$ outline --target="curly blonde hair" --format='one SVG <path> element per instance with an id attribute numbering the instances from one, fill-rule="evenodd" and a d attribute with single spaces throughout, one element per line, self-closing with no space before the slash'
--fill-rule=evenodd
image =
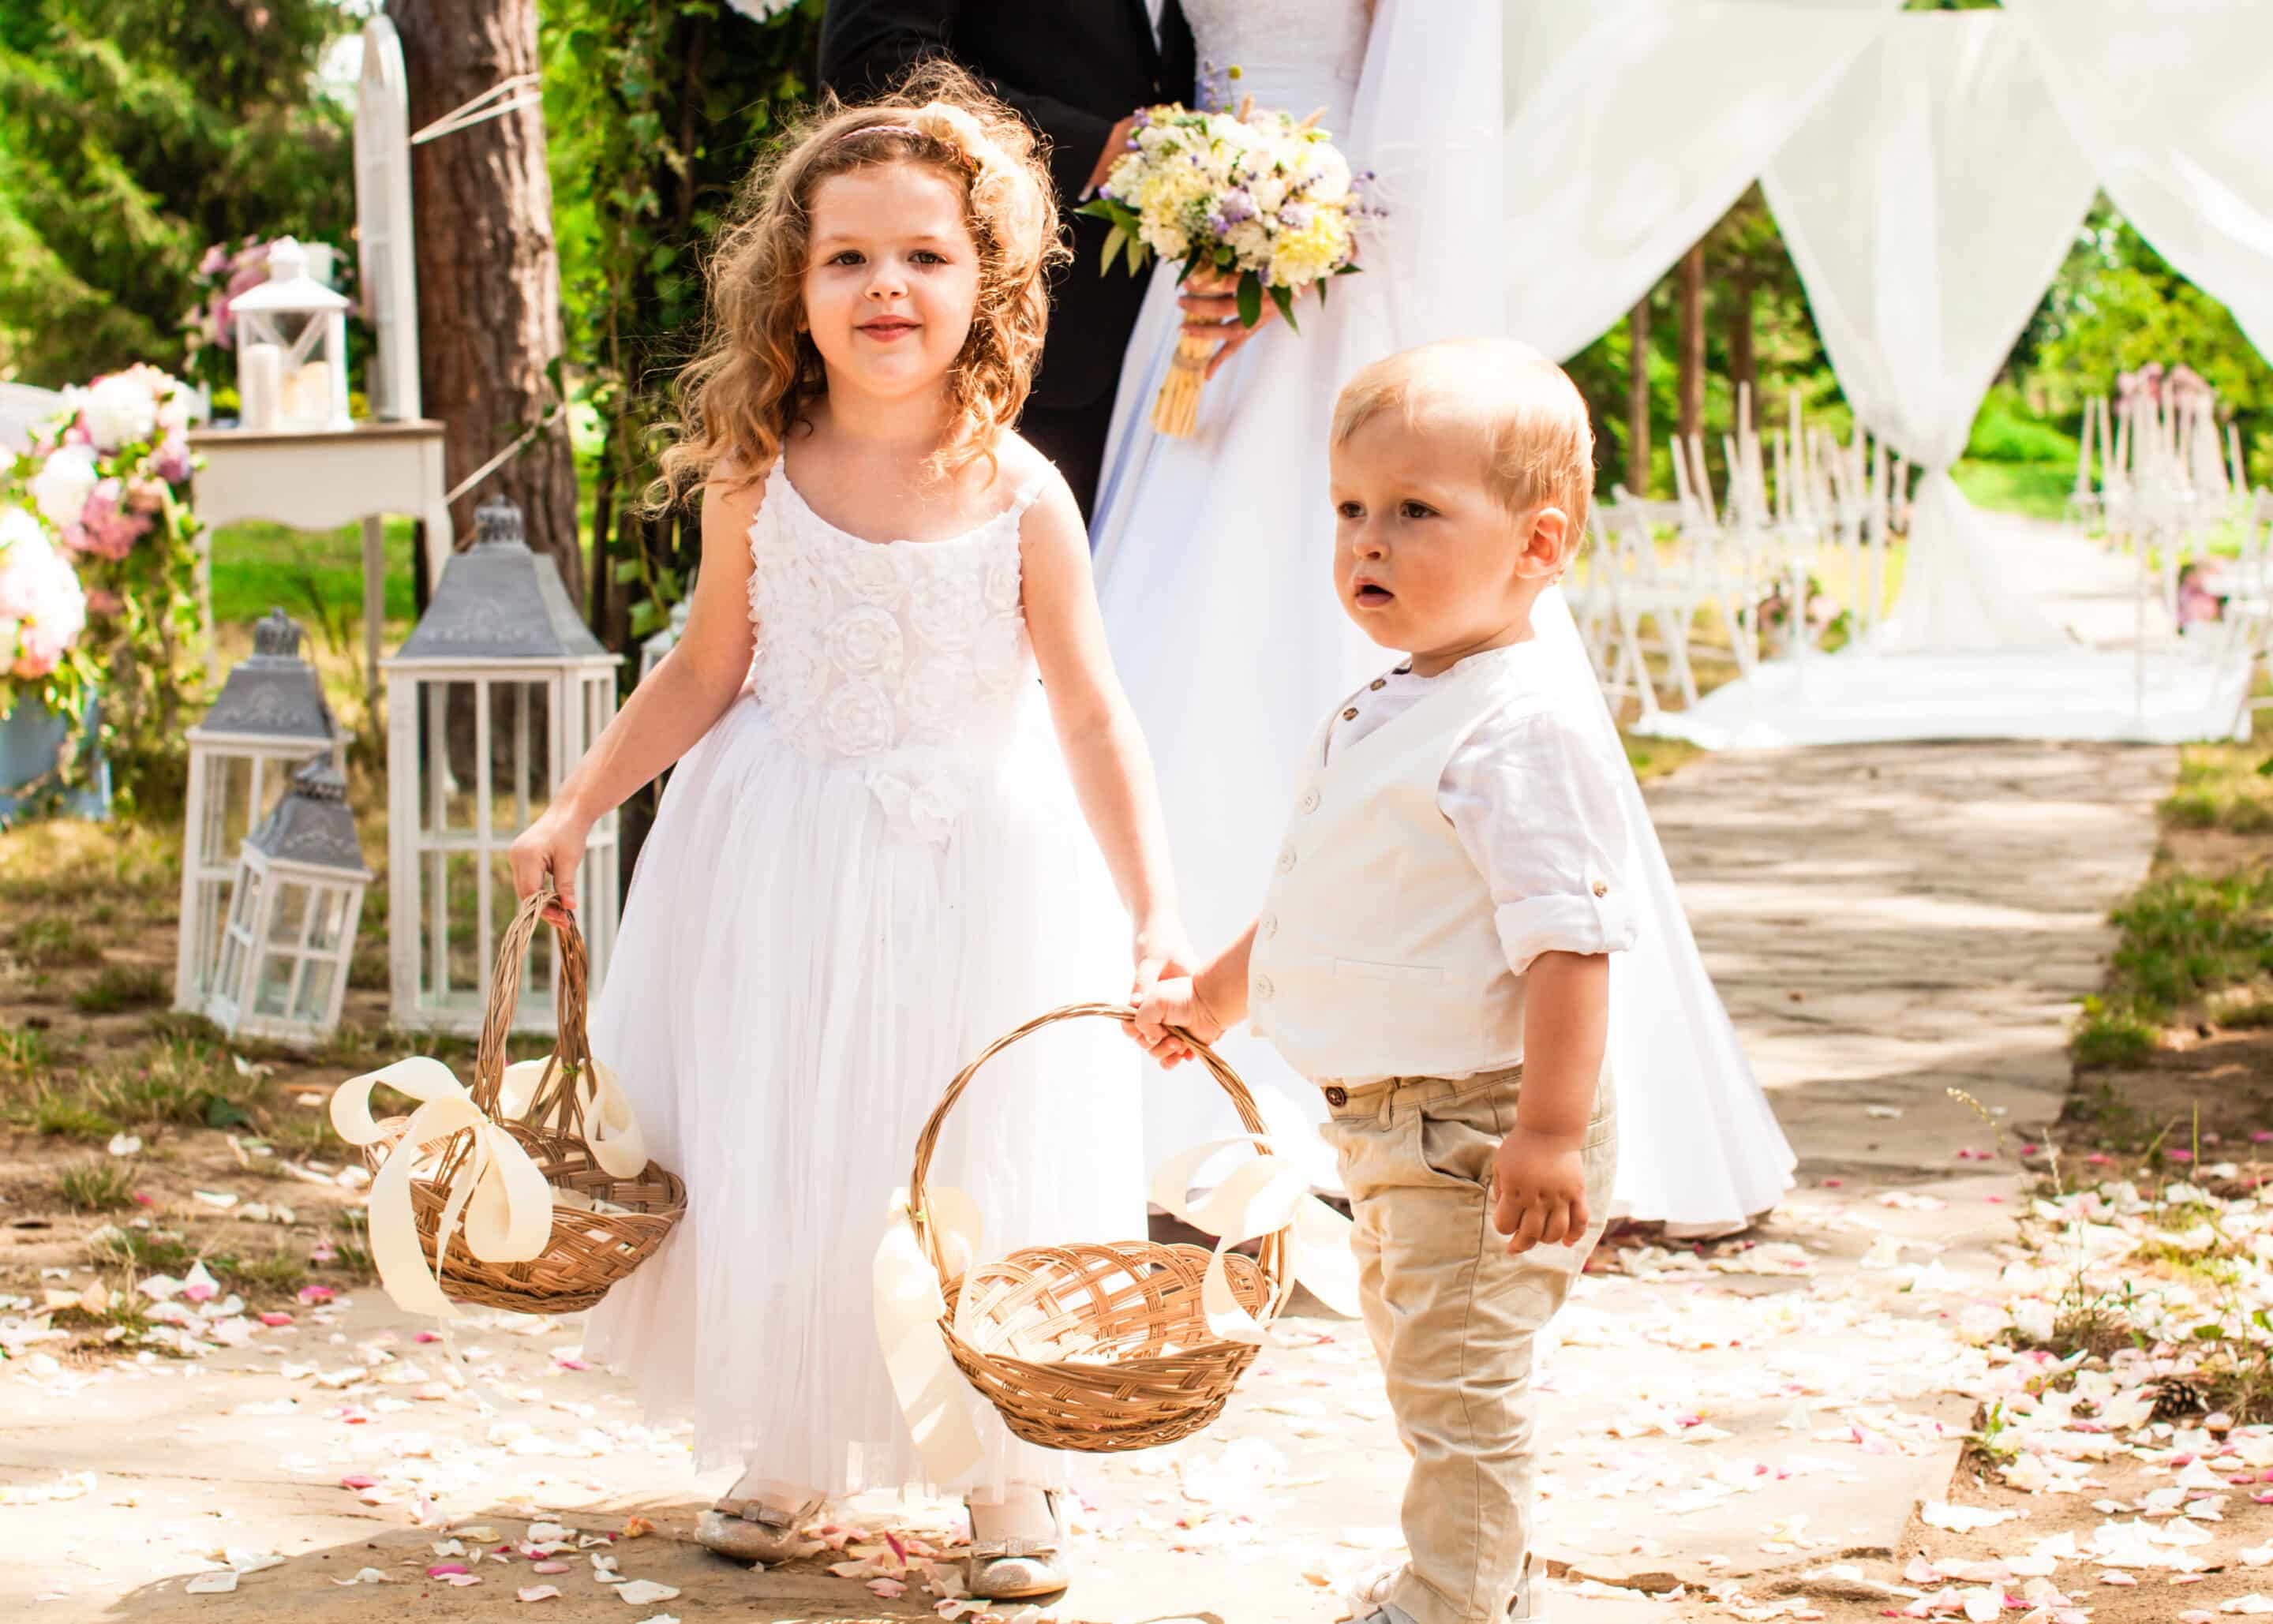
<path id="1" fill-rule="evenodd" d="M 821 355 L 800 321 L 815 189 L 826 179 L 887 163 L 924 164 L 949 176 L 964 190 L 966 221 L 977 248 L 980 282 L 971 331 L 948 378 L 949 423 L 930 465 L 941 475 L 993 460 L 999 438 L 1015 423 L 1027 398 L 1042 347 L 1048 310 L 1047 272 L 1069 253 L 1061 242 L 1055 198 L 1031 129 L 962 69 L 936 60 L 918 65 L 891 94 L 850 108 L 829 99 L 790 130 L 747 177 L 710 258 L 705 340 L 674 385 L 677 426 L 646 497 L 650 508 L 670 507 L 709 478 L 730 470 L 737 489 L 763 475 L 828 387 Z"/>

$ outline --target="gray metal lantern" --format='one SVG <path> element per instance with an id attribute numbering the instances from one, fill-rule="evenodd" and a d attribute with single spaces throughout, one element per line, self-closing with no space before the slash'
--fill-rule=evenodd
<path id="1" fill-rule="evenodd" d="M 499 932 L 516 910 L 507 852 L 514 838 L 534 821 L 615 713 L 619 656 L 607 652 L 582 623 L 551 558 L 526 546 L 520 509 L 499 498 L 477 509 L 475 543 L 449 561 L 429 608 L 400 652 L 383 662 L 389 694 L 389 921 L 393 1022 L 402 1029 L 478 1032 L 484 1018 Z M 601 984 L 612 947 L 619 909 L 617 817 L 611 812 L 592 828 L 575 887 L 594 989 Z M 542 932 L 526 959 L 515 1019 L 523 1030 L 551 1030 L 558 968 L 550 932 Z"/>
<path id="2" fill-rule="evenodd" d="M 203 1012 L 213 986 L 240 842 L 271 805 L 285 778 L 313 752 L 326 752 L 343 772 L 346 739 L 326 701 L 318 673 L 300 655 L 303 629 L 277 607 L 253 627 L 254 654 L 232 669 L 214 705 L 188 735 L 189 762 L 174 1008 L 184 1013 Z"/>
<path id="3" fill-rule="evenodd" d="M 351 812 L 345 802 L 346 780 L 332 756 L 314 756 L 296 772 L 276 807 L 243 842 L 214 985 L 205 1012 L 224 1032 L 300 1045 L 319 1044 L 336 1029 L 366 887 L 373 876 L 364 865 Z"/>

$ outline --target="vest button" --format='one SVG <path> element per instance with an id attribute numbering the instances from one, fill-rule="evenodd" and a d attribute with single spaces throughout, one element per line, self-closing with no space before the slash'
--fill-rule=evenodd
<path id="1" fill-rule="evenodd" d="M 1275 988 L 1269 977 L 1257 977 L 1253 983 L 1252 992 L 1254 999 L 1259 1001 L 1267 1001 L 1275 996 Z"/>
<path id="2" fill-rule="evenodd" d="M 1314 789 L 1306 792 L 1301 800 L 1302 810 L 1306 812 L 1316 812 L 1321 803 L 1321 797 L 1318 792 Z"/>
<path id="3" fill-rule="evenodd" d="M 1296 855 L 1293 848 L 1289 847 L 1282 851 L 1279 855 L 1277 864 L 1279 871 L 1283 873 L 1291 872 L 1296 864 Z"/>
<path id="4" fill-rule="evenodd" d="M 1260 920 L 1258 927 L 1261 934 L 1266 939 L 1275 937 L 1279 928 L 1279 922 L 1275 914 L 1264 914 Z"/>
<path id="5" fill-rule="evenodd" d="M 1339 1085 L 1327 1087 L 1324 1090 L 1324 1097 L 1331 1107 L 1339 1108 L 1347 1105 L 1348 1099 L 1347 1091 Z"/>
<path id="6" fill-rule="evenodd" d="M 1370 691 L 1379 692 L 1386 687 L 1386 678 L 1377 677 L 1369 685 Z"/>
<path id="7" fill-rule="evenodd" d="M 1341 714 L 1343 721 L 1354 721 L 1358 716 L 1360 712 L 1353 707 L 1345 709 Z"/>
<path id="8" fill-rule="evenodd" d="M 1598 880 L 1594 882 L 1592 888 L 1594 895 L 1598 898 L 1606 897 L 1609 887 L 1606 883 Z"/>

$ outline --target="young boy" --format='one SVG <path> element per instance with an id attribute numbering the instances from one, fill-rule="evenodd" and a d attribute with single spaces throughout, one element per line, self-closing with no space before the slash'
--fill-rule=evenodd
<path id="1" fill-rule="evenodd" d="M 1562 1303 L 1606 1221 L 1617 1146 L 1605 1063 L 1609 954 L 1632 946 L 1616 769 L 1548 691 L 1531 640 L 1532 604 L 1563 573 L 1583 534 L 1594 466 L 1585 403 L 1562 370 L 1519 344 L 1458 341 L 1406 352 L 1362 370 L 1340 395 L 1333 423 L 1334 577 L 1343 609 L 1374 640 L 1410 658 L 1337 707 L 1322 729 L 1262 912 L 1247 933 L 1194 977 L 1141 990 L 1136 1035 L 1167 1064 L 1187 1056 L 1170 1025 L 1209 1040 L 1245 1016 L 1324 1089 L 1354 1224 L 1364 1313 L 1413 1468 L 1402 1509 L 1409 1561 L 1369 1593 L 1369 1624 L 1490 1624 L 1544 1617 L 1531 1598 L 1527 1528 L 1534 1466 L 1529 1383 L 1534 1336 Z"/>

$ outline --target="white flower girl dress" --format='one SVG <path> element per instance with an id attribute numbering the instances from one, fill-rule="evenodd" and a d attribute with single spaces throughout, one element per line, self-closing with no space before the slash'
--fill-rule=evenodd
<path id="1" fill-rule="evenodd" d="M 954 1074 L 987 1042 L 1053 1006 L 1124 994 L 1131 974 L 1129 925 L 1074 796 L 1047 715 L 1021 611 L 1020 517 L 1039 490 L 951 541 L 869 543 L 812 511 L 777 462 L 750 535 L 757 652 L 746 692 L 674 770 L 631 887 L 611 970 L 591 1021 L 596 1055 L 619 1071 L 656 1157 L 686 1178 L 690 1210 L 669 1242 L 593 1312 L 590 1351 L 630 1372 L 651 1419 L 691 1418 L 698 1469 L 738 1465 L 816 1497 L 915 1484 L 923 1475 L 880 1354 L 871 1302 L 871 1262 L 920 1127 Z M 1144 1223 L 1136 1051 L 1109 1022 L 1064 1022 L 990 1061 L 949 1119 L 933 1176 L 968 1192 L 984 1214 L 990 1255 L 1029 1244 L 1141 1238 Z M 1012 1441 L 987 1411 L 988 1457 L 973 1480 L 934 1487 L 998 1493 L 1005 1482 L 1061 1487 L 1068 1457 Z"/>

